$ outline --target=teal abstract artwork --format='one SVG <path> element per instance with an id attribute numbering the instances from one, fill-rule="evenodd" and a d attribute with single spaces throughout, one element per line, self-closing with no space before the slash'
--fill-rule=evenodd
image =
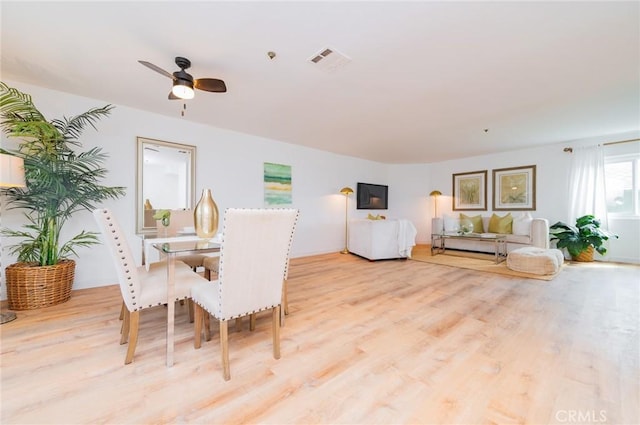
<path id="1" fill-rule="evenodd" d="M 291 166 L 287 165 L 270 163 L 264 163 L 264 202 L 266 206 L 279 205 L 292 205 L 292 187 Z"/>

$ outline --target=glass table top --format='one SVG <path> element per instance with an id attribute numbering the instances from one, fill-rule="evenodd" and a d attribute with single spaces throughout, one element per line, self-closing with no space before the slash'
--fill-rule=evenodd
<path id="1" fill-rule="evenodd" d="M 220 247 L 220 243 L 218 243 L 202 239 L 204 240 L 179 241 L 175 241 L 158 243 L 152 244 L 155 248 L 165 253 L 174 253 L 197 252 L 212 252 L 219 251 Z"/>
<path id="2" fill-rule="evenodd" d="M 434 234 L 433 236 L 437 237 L 454 239 L 458 238 L 463 239 L 473 239 L 494 240 L 501 240 L 506 239 L 506 235 L 502 234 L 484 233 L 469 233 L 465 234 L 451 233 L 445 233 L 443 234 Z"/>

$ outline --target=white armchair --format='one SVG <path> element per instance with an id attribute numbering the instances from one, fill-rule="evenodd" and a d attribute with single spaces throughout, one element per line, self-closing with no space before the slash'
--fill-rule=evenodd
<path id="1" fill-rule="evenodd" d="M 415 240 L 417 233 L 415 226 L 409 221 L 404 219 L 370 220 L 368 219 L 354 219 L 349 222 L 348 247 L 350 252 L 359 256 L 372 260 L 403 258 L 410 258 L 413 246 L 415 246 Z"/>

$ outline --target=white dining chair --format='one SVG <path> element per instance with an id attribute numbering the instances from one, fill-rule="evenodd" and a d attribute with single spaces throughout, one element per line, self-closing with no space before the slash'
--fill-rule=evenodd
<path id="1" fill-rule="evenodd" d="M 195 349 L 200 348 L 205 314 L 211 315 L 219 321 L 221 352 L 224 380 L 230 380 L 230 371 L 228 345 L 228 321 L 267 310 L 272 309 L 273 354 L 275 359 L 280 359 L 280 314 L 282 302 L 283 280 L 286 273 L 289 253 L 298 216 L 298 209 L 226 209 L 224 218 L 217 280 L 194 285 L 190 293 L 194 303 L 195 323 Z M 210 339 L 207 331 L 206 339 Z"/>
<path id="2" fill-rule="evenodd" d="M 290 246 L 287 255 L 287 263 L 284 274 L 283 281 L 281 317 L 281 326 L 284 326 L 285 322 L 285 316 L 289 314 L 288 291 L 288 275 L 290 256 Z M 204 276 L 209 282 L 212 278 L 212 273 L 216 275 L 218 274 L 219 264 L 219 256 L 214 257 L 206 257 L 203 262 L 204 270 Z M 251 315 L 250 329 L 253 330 L 255 323 L 255 315 Z M 241 317 L 236 320 L 236 326 L 239 330 L 241 327 Z"/>
<path id="3" fill-rule="evenodd" d="M 136 266 L 130 248 L 120 227 L 110 210 L 104 208 L 94 209 L 93 214 L 103 237 L 103 241 L 108 248 L 115 266 L 125 309 L 122 328 L 120 344 L 129 343 L 125 359 L 125 365 L 132 362 L 137 343 L 140 311 L 152 307 L 163 305 L 167 303 L 167 267 L 165 262 L 155 262 L 150 265 L 149 270 L 144 266 Z M 180 261 L 175 261 L 175 301 L 188 299 L 193 286 L 202 282 L 209 284 L 203 277 L 196 273 L 187 265 Z"/>

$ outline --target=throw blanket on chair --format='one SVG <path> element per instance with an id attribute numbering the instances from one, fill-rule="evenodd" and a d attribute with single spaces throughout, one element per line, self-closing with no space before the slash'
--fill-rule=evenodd
<path id="1" fill-rule="evenodd" d="M 415 239 L 417 235 L 417 231 L 414 225 L 409 220 L 405 219 L 398 219 L 398 241 L 399 255 L 402 257 L 411 258 L 412 247 L 415 246 Z"/>

